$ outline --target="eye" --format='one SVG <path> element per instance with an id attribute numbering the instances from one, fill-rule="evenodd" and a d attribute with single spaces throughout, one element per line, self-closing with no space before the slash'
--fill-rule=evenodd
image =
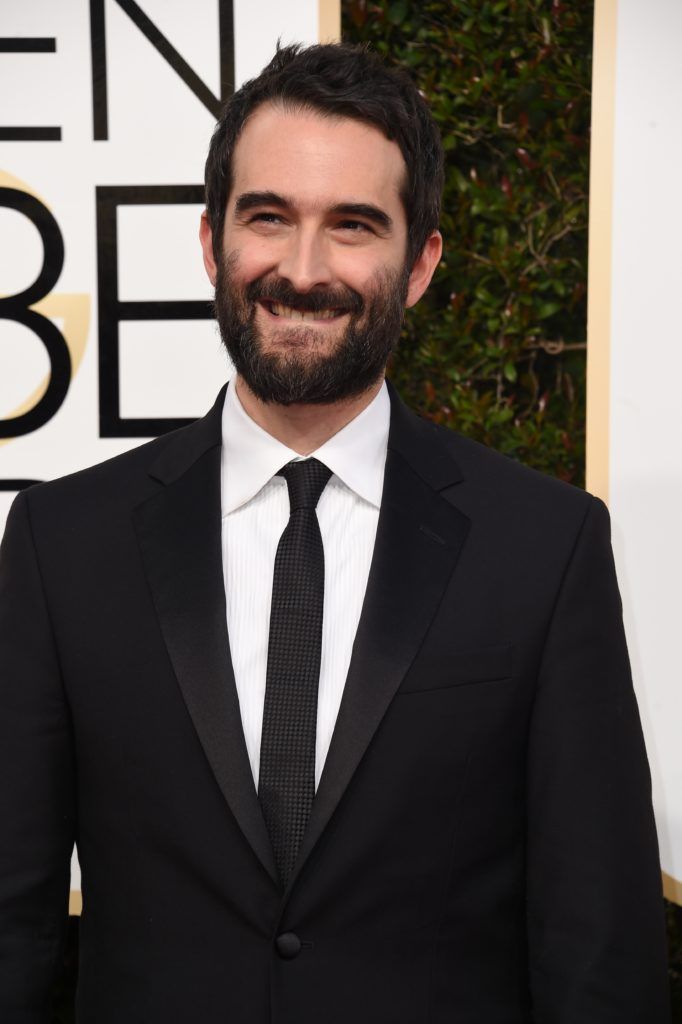
<path id="1" fill-rule="evenodd" d="M 260 212 L 253 215 L 250 220 L 250 223 L 257 222 L 268 224 L 276 224 L 281 222 L 281 216 L 278 214 L 270 212 Z"/>
<path id="2" fill-rule="evenodd" d="M 342 229 L 355 233 L 372 232 L 371 228 L 367 223 L 356 220 L 345 220 L 340 222 L 337 226 Z"/>

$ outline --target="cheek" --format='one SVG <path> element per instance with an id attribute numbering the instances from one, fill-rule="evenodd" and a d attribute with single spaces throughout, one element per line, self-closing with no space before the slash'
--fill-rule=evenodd
<path id="1" fill-rule="evenodd" d="M 273 270 L 277 260 L 272 246 L 258 239 L 233 237 L 225 240 L 224 250 L 227 260 L 231 267 L 231 276 L 233 281 L 240 285 L 247 284 Z"/>
<path id="2" fill-rule="evenodd" d="M 375 291 L 377 286 L 377 280 L 384 275 L 389 268 L 385 262 L 379 261 L 374 256 L 355 249 L 337 259 L 334 269 L 337 280 L 364 296 Z"/>

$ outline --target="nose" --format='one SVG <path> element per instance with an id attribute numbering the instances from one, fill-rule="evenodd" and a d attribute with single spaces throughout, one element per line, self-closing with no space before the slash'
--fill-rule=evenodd
<path id="1" fill-rule="evenodd" d="M 316 287 L 330 285 L 333 277 L 324 241 L 316 231 L 300 228 L 294 232 L 280 261 L 278 269 L 280 276 L 287 279 L 298 292 L 305 293 Z"/>

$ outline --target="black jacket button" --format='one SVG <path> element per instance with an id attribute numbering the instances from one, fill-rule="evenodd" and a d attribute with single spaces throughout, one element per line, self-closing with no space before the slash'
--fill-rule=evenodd
<path id="1" fill-rule="evenodd" d="M 275 941 L 275 946 L 280 957 L 284 959 L 292 959 L 298 956 L 301 950 L 301 942 L 298 936 L 292 932 L 287 932 L 278 936 Z"/>

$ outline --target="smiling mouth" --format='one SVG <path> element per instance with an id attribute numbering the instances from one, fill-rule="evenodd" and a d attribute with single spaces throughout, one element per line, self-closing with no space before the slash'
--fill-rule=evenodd
<path id="1" fill-rule="evenodd" d="M 344 311 L 335 308 L 316 310 L 309 310 L 298 308 L 289 307 L 275 301 L 262 300 L 261 304 L 272 316 L 292 321 L 309 322 L 329 321 L 339 318 L 344 315 Z"/>

